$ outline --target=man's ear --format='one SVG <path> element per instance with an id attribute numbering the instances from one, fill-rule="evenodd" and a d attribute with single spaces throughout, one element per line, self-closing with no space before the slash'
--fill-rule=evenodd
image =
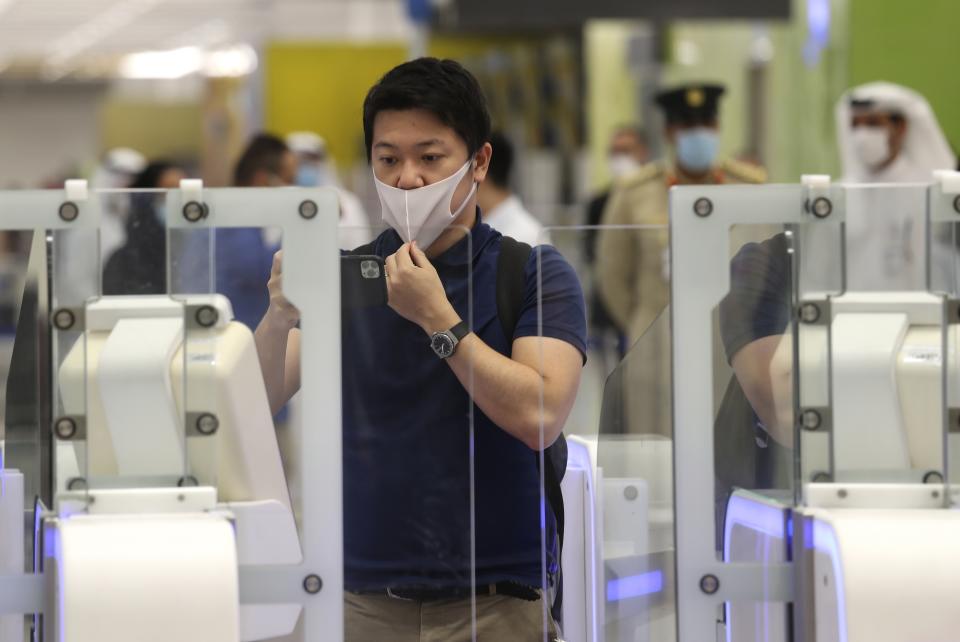
<path id="1" fill-rule="evenodd" d="M 475 155 L 476 165 L 473 171 L 474 182 L 481 183 L 485 180 L 488 170 L 493 151 L 492 145 L 488 142 L 485 142 Z"/>

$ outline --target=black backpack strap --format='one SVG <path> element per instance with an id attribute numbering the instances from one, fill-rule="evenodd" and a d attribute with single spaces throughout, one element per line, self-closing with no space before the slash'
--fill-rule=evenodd
<path id="1" fill-rule="evenodd" d="M 512 342 L 522 309 L 526 287 L 526 266 L 533 250 L 532 246 L 503 235 L 498 260 L 496 282 L 497 311 L 503 333 L 509 344 Z M 564 507 L 561 489 L 561 483 L 566 469 L 567 457 L 567 445 L 562 433 L 555 443 L 543 451 L 544 471 L 544 490 L 547 500 L 556 520 L 558 542 L 559 546 L 557 552 L 558 575 L 555 597 L 551 610 L 554 619 L 559 622 L 562 608 L 562 577 L 560 573 L 560 554 L 562 550 L 564 534 Z M 535 453 L 538 471 L 540 468 L 540 453 Z"/>
<path id="2" fill-rule="evenodd" d="M 504 235 L 501 240 L 500 252 L 498 258 L 496 282 L 496 295 L 497 311 L 503 333 L 509 345 L 512 341 L 522 308 L 526 284 L 525 273 L 526 265 L 532 252 L 531 246 Z"/>

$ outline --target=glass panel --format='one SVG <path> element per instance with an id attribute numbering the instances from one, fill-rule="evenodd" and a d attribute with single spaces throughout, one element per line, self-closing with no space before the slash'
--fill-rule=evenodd
<path id="1" fill-rule="evenodd" d="M 46 266 L 43 232 L 30 231 L 1 231 L 0 236 L 0 576 L 19 575 L 33 568 L 33 538 L 26 535 L 32 531 L 33 506 L 29 499 L 50 491 L 43 479 L 49 474 L 49 464 L 45 463 L 44 450 L 49 450 L 49 432 L 38 430 L 37 399 L 45 395 L 38 389 L 35 369 L 38 340 L 36 292 L 36 274 Z M 19 640 L 29 629 L 30 621 L 21 614 L 0 615 L 0 639 Z M 9 193 L 0 193 L 0 221 L 16 206 L 8 197 Z M 34 237 L 38 240 L 38 255 L 43 255 L 43 260 L 30 262 Z"/>
<path id="2" fill-rule="evenodd" d="M 941 389 L 943 338 L 943 295 L 928 294 L 928 285 L 949 285 L 950 252 L 942 245 L 929 253 L 934 262 L 929 262 L 926 229 L 927 187 L 919 185 L 876 185 L 848 187 L 845 232 L 845 291 L 830 298 L 830 368 L 833 480 L 851 482 L 914 482 L 943 478 L 943 402 Z M 800 250 L 801 257 L 817 250 L 808 244 Z"/>
<path id="3" fill-rule="evenodd" d="M 786 231 L 793 276 L 791 306 L 800 313 L 793 314 L 788 336 L 797 338 L 791 348 L 793 363 L 798 364 L 793 374 L 799 374 L 794 389 L 800 416 L 806 418 L 805 428 L 795 431 L 800 460 L 797 481 L 799 491 L 807 482 L 830 482 L 833 478 L 831 415 L 830 358 L 830 299 L 844 291 L 845 225 L 829 220 L 811 220 Z"/>
<path id="4" fill-rule="evenodd" d="M 578 227 L 548 229 L 549 237 L 583 288 L 587 315 L 587 352 L 574 405 L 564 427 L 569 457 L 562 483 L 565 527 L 562 555 L 563 601 L 561 627 L 567 639 L 646 640 L 675 640 L 672 478 L 672 433 L 670 403 L 670 366 L 669 269 L 665 226 L 619 226 L 614 228 Z M 570 324 L 576 314 L 565 310 L 561 286 L 569 281 L 558 277 L 556 254 L 541 250 L 539 270 L 542 311 L 540 336 L 576 345 L 577 333 Z M 544 556 L 545 569 L 549 568 L 549 555 Z"/>
<path id="5" fill-rule="evenodd" d="M 795 501 L 796 432 L 794 414 L 795 325 L 793 292 L 807 288 L 809 281 L 797 276 L 797 229 L 782 225 L 732 225 L 729 243 L 729 289 L 713 312 L 714 440 L 716 549 L 721 560 L 728 563 L 777 564 L 789 560 L 788 509 Z M 757 639 L 786 640 L 789 622 L 786 605 L 777 601 L 728 601 L 718 616 L 718 634 L 728 640 L 749 641 Z M 809 277 L 820 286 L 831 277 L 830 271 Z M 824 259 L 830 259 L 829 238 L 821 238 Z M 800 345 L 806 346 L 807 337 L 800 335 Z"/>
<path id="6" fill-rule="evenodd" d="M 339 520 L 328 517 L 341 507 L 339 425 L 322 432 L 317 400 L 329 417 L 339 417 L 339 350 L 333 349 L 340 319 L 326 301 L 336 288 L 337 256 L 331 243 L 326 271 L 315 269 L 324 257 L 315 251 L 330 234 L 308 221 L 329 216 L 333 200 L 320 190 L 206 190 L 202 196 L 208 208 L 195 224 L 184 220 L 182 192 L 114 192 L 133 205 L 126 209 L 125 236 L 105 254 L 101 274 L 98 245 L 107 235 L 96 227 L 102 193 L 81 204 L 74 230 L 57 213 L 63 192 L 0 194 L 0 213 L 5 221 L 27 221 L 58 229 L 50 237 L 35 233 L 28 279 L 20 305 L 17 278 L 0 279 L 0 295 L 7 292 L 21 308 L 4 418 L 2 543 L 8 542 L 7 529 L 20 530 L 20 514 L 7 521 L 7 499 L 15 485 L 5 471 L 15 465 L 26 474 L 14 513 L 22 513 L 28 534 L 26 555 L 0 557 L 40 571 L 43 558 L 55 554 L 56 543 L 31 537 L 41 515 L 23 499 L 37 497 L 62 519 L 46 522 L 45 537 L 52 536 L 75 510 L 104 514 L 123 509 L 109 499 L 134 495 L 102 495 L 94 510 L 94 493 L 114 487 L 126 490 L 199 484 L 215 488 L 218 508 L 231 511 L 239 547 L 242 594 L 267 603 L 281 587 L 304 582 L 299 565 L 331 572 L 324 579 L 336 586 L 341 555 Z M 290 431 L 301 452 L 287 452 L 286 471 L 277 445 L 258 352 L 250 328 L 232 319 L 228 300 L 213 297 L 219 269 L 217 248 L 234 249 L 212 225 L 267 237 L 258 226 L 267 220 L 292 229 L 293 298 L 311 313 L 303 327 L 328 328 L 329 338 L 311 330 L 304 343 L 317 358 L 305 359 L 304 381 L 309 381 L 304 424 Z M 305 604 L 301 626 L 307 639 L 320 639 L 343 610 L 340 589 L 328 588 L 321 597 Z M 233 253 L 250 272 L 250 290 L 265 303 L 274 250 L 265 243 L 265 268 L 257 274 L 250 249 Z M 138 510 L 148 510 L 153 498 L 169 497 L 188 502 L 198 493 L 142 494 L 136 498 Z M 262 550 L 249 528 L 270 521 L 270 550 Z M 79 256 L 94 257 L 87 270 L 72 271 L 70 261 Z M 245 579 L 258 566 L 268 566 L 266 578 Z M 50 424 L 60 431 L 54 459 Z M 326 285 L 305 297 L 306 282 Z M 291 496 L 299 500 L 297 521 L 293 520 Z M 46 291 L 48 262 L 51 267 L 52 290 Z M 285 625 L 270 617 L 278 636 Z M 307 457 L 322 464 L 308 471 Z M 166 211 L 167 236 L 158 213 Z M 0 329 L 6 298 L 0 297 Z M 17 255 L 0 246 L 0 257 Z M 467 425 L 470 412 L 457 415 Z M 471 465 L 460 467 L 468 479 Z M 52 336 L 47 317 L 55 319 Z"/>
<path id="7" fill-rule="evenodd" d="M 730 186 L 726 187 L 681 187 L 671 191 L 672 276 L 675 297 L 672 302 L 673 416 L 672 444 L 677 468 L 673 475 L 676 512 L 676 624 L 680 639 L 784 639 L 787 622 L 785 591 L 771 587 L 788 586 L 786 563 L 789 543 L 787 516 L 796 499 L 797 448 L 795 413 L 797 380 L 794 369 L 798 340 L 794 313 L 796 293 L 830 280 L 831 270 L 801 280 L 797 262 L 797 246 L 804 217 L 804 188 L 797 186 Z M 820 249 L 837 266 L 839 257 L 829 255 L 829 242 Z M 735 603 L 728 602 L 729 591 L 741 594 Z"/>
<path id="8" fill-rule="evenodd" d="M 99 229 L 90 225 L 48 231 L 48 250 L 50 257 L 50 308 L 52 362 L 53 370 L 51 374 L 52 404 L 51 418 L 55 440 L 53 447 L 55 495 L 69 490 L 82 491 L 86 489 L 91 471 L 107 469 L 113 456 L 103 446 L 103 422 L 91 417 L 88 363 L 87 337 L 84 331 L 87 303 L 99 296 L 100 274 Z M 127 200 L 121 193 L 94 193 L 87 205 L 88 211 L 99 208 L 102 214 L 108 210 L 116 220 Z"/>
<path id="9" fill-rule="evenodd" d="M 411 248 L 391 229 L 350 225 L 339 227 L 339 247 L 350 249 L 340 257 L 343 432 L 344 579 L 347 638 L 354 639 L 381 637 L 405 608 L 419 618 L 422 598 L 425 618 L 430 616 L 430 596 L 461 598 L 461 608 L 451 608 L 443 616 L 452 631 L 471 633 L 480 600 L 489 600 L 490 586 L 510 582 L 529 587 L 538 576 L 539 528 L 536 484 L 526 498 L 510 473 L 510 460 L 522 456 L 529 465 L 528 478 L 534 478 L 534 458 L 526 446 L 508 437 L 496 425 L 498 406 L 480 406 L 492 397 L 474 399 L 473 390 L 489 390 L 488 373 L 475 369 L 473 335 L 462 334 L 455 346 L 448 336 L 432 338 L 432 333 L 455 330 L 461 322 L 486 344 L 502 352 L 508 348 L 496 322 L 495 266 L 487 249 L 492 231 L 487 227 L 426 227 L 416 237 L 427 252 Z M 502 519 L 501 502 L 522 498 L 530 512 Z M 447 359 L 439 358 L 431 348 L 454 351 Z M 378 615 L 368 622 L 359 614 L 373 608 Z M 522 537 L 523 550 L 509 546 L 515 537 Z M 389 599 L 390 612 L 377 606 Z"/>
<path id="10" fill-rule="evenodd" d="M 944 481 L 954 483 L 960 473 L 960 417 L 955 409 L 960 408 L 960 359 L 957 354 L 960 347 L 960 325 L 950 308 L 956 308 L 956 302 L 960 296 L 960 230 L 955 220 L 956 214 L 954 203 L 956 195 L 943 195 L 936 186 L 928 189 L 930 206 L 929 217 L 930 223 L 929 227 L 931 255 L 931 276 L 930 291 L 945 298 L 947 324 L 944 335 L 945 340 L 940 354 L 947 354 L 943 371 L 943 388 L 946 392 L 945 405 L 946 418 L 944 430 L 946 449 Z M 955 505 L 960 498 L 955 493 L 950 493 L 950 501 Z"/>
<path id="11" fill-rule="evenodd" d="M 49 429 L 49 384 L 41 365 L 49 356 L 49 332 L 47 322 L 47 251 L 46 236 L 42 230 L 4 232 L 3 264 L 5 272 L 2 291 L 11 324 L 5 332 L 2 363 L 4 383 L 2 438 L 4 443 L 2 468 L 17 470 L 23 475 L 23 499 L 37 497 L 49 503 L 51 494 L 50 450 L 52 446 Z M 29 210 L 8 192 L 0 193 L 0 218 L 15 209 Z M 31 558 L 32 540 L 27 545 L 28 566 Z M 32 506 L 28 501 L 22 508 L 32 514 Z"/>
<path id="12" fill-rule="evenodd" d="M 241 612 L 272 601 L 275 593 L 292 583 L 305 589 L 302 615 L 274 612 L 263 620 L 274 638 L 294 628 L 310 641 L 328 635 L 342 617 L 341 492 L 340 370 L 341 354 L 339 305 L 330 306 L 330 296 L 337 291 L 338 260 L 332 224 L 335 201 L 326 190 L 290 189 L 205 189 L 200 196 L 173 191 L 168 194 L 168 210 L 171 297 L 181 306 L 186 339 L 182 356 L 184 409 L 187 457 L 184 476 L 188 483 L 216 487 L 217 497 L 232 512 L 239 545 Z M 303 390 L 289 405 L 286 400 L 302 386 Z M 266 331 L 255 337 L 253 330 L 262 324 Z M 273 295 L 276 309 L 267 313 Z M 268 525 L 270 538 L 261 535 Z M 305 579 L 302 567 L 312 571 Z"/>

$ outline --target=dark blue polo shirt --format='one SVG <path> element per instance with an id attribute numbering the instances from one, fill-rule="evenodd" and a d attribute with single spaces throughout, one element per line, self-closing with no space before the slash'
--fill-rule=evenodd
<path id="1" fill-rule="evenodd" d="M 345 588 L 355 591 L 400 587 L 468 587 L 473 581 L 470 552 L 475 549 L 476 581 L 481 584 L 509 580 L 540 586 L 543 560 L 541 540 L 541 498 L 536 453 L 490 421 L 472 401 L 447 363 L 433 355 L 426 333 L 385 306 L 351 313 L 343 321 L 343 412 Z M 496 306 L 496 272 L 502 236 L 479 219 L 470 235 L 433 261 L 453 307 L 485 344 L 509 357 L 512 340 L 504 336 Z M 538 336 L 538 251 L 542 286 L 542 336 L 563 339 L 585 354 L 586 327 L 584 301 L 578 278 L 566 260 L 551 246 L 533 251 L 525 269 L 526 291 L 514 337 Z M 393 254 L 403 243 L 392 229 L 376 238 L 373 251 L 382 258 Z M 549 507 L 545 508 L 547 533 L 556 526 Z"/>

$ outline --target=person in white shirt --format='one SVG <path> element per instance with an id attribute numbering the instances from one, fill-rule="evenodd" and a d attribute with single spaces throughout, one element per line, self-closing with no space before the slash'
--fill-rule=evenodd
<path id="1" fill-rule="evenodd" d="M 931 182 L 933 170 L 954 169 L 957 161 L 929 103 L 922 95 L 906 87 L 886 82 L 874 82 L 852 88 L 842 96 L 836 107 L 837 129 L 844 181 L 850 183 L 892 183 Z"/>
<path id="2" fill-rule="evenodd" d="M 481 186 L 478 192 L 478 203 L 483 221 L 504 235 L 533 246 L 550 243 L 548 235 L 543 232 L 543 226 L 531 213 L 526 210 L 518 196 L 510 189 L 510 180 L 514 157 L 514 150 L 512 145 L 504 135 L 498 132 L 492 132 L 490 139 L 493 151 L 486 180 Z"/>
<path id="3" fill-rule="evenodd" d="M 339 247 L 345 250 L 351 250 L 367 243 L 375 236 L 370 221 L 359 198 L 354 194 L 344 188 L 340 180 L 333 160 L 328 153 L 325 140 L 314 132 L 300 131 L 287 135 L 286 142 L 291 151 L 296 155 L 298 162 L 296 185 L 303 187 L 332 187 L 337 190 L 340 200 Z"/>
<path id="4" fill-rule="evenodd" d="M 927 290 L 925 217 L 926 193 L 920 185 L 932 182 L 934 170 L 954 170 L 957 161 L 929 103 L 922 95 L 906 87 L 886 82 L 873 82 L 852 88 L 842 96 L 836 107 L 837 133 L 844 181 L 847 185 L 870 184 L 887 184 L 883 192 L 867 189 L 852 189 L 847 196 L 846 245 L 847 288 L 859 290 Z M 956 279 L 954 265 L 956 249 L 934 237 L 931 259 L 933 286 L 942 287 Z"/>

